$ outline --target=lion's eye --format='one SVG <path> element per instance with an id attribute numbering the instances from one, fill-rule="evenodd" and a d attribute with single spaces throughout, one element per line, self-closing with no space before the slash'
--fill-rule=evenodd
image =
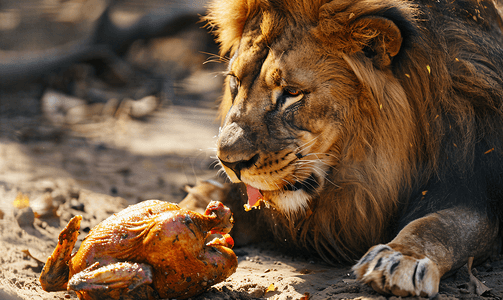
<path id="1" fill-rule="evenodd" d="M 229 86 L 232 98 L 234 101 L 234 99 L 237 95 L 239 88 L 239 82 L 238 78 L 234 75 L 233 74 L 229 74 L 230 77 L 229 82 Z"/>
<path id="2" fill-rule="evenodd" d="M 294 97 L 298 96 L 302 94 L 301 90 L 289 87 L 284 89 L 284 95 L 290 97 Z"/>
<path id="3" fill-rule="evenodd" d="M 286 108 L 304 98 L 304 97 L 306 93 L 303 91 L 299 89 L 290 87 L 284 87 L 282 92 L 283 93 L 277 96 L 279 96 L 276 101 L 276 104 L 278 108 Z"/>

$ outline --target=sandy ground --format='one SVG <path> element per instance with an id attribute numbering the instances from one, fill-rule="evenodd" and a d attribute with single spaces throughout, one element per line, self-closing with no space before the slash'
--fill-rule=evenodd
<path id="1" fill-rule="evenodd" d="M 138 61 L 159 74 L 168 74 L 173 83 L 168 85 L 167 96 L 158 109 L 143 118 L 136 119 L 124 114 L 93 116 L 78 109 L 64 112 L 63 121 L 44 111 L 44 97 L 51 91 L 40 85 L 28 85 L 21 90 L 0 93 L 0 300 L 37 299 L 78 299 L 73 292 L 60 292 L 50 293 L 43 291 L 38 281 L 44 262 L 56 245 L 59 232 L 73 215 L 83 215 L 78 245 L 90 229 L 108 216 L 132 204 L 149 199 L 179 202 L 185 197 L 184 187 L 216 176 L 219 170 L 215 163 L 215 143 L 218 132 L 215 104 L 221 90 L 222 76 L 214 76 L 223 70 L 223 66 L 201 65 L 209 56 L 200 54 L 207 49 L 201 44 L 203 32 L 187 31 L 183 36 L 155 41 L 147 48 L 132 55 L 131 61 Z M 234 248 L 239 260 L 237 272 L 194 299 L 397 299 L 376 294 L 372 289 L 355 281 L 349 266 L 331 266 L 316 258 L 281 252 L 271 243 Z M 441 282 L 439 299 L 503 299 L 503 263 L 500 257 L 476 267 L 473 273 L 492 290 L 481 295 L 470 294 L 466 267 Z M 23 208 L 20 199 L 28 199 L 30 208 Z M 90 111 L 97 108 L 86 102 L 82 107 Z M 153 61 L 152 57 L 160 58 L 161 63 Z M 63 94 L 55 94 L 63 100 Z"/>
<path id="2" fill-rule="evenodd" d="M 59 231 L 74 214 L 84 215 L 79 241 L 100 221 L 130 204 L 153 198 L 177 203 L 185 197 L 182 187 L 216 176 L 217 170 L 214 165 L 214 145 L 218 127 L 214 120 L 215 110 L 171 105 L 156 111 L 147 121 L 130 120 L 109 120 L 105 123 L 90 123 L 85 125 L 88 131 L 91 126 L 115 128 L 112 135 L 105 130 L 98 134 L 94 131 L 85 134 L 83 128 L 75 125 L 72 130 L 51 125 L 38 118 L 27 118 L 18 116 L 2 118 L 2 132 L 0 147 L 0 209 L 3 213 L 0 224 L 0 299 L 76 299 L 76 294 L 63 292 L 49 293 L 42 290 L 37 279 L 44 264 L 26 254 L 26 250 L 39 261 L 44 261 L 55 247 Z M 329 266 L 317 258 L 280 253 L 273 243 L 234 248 L 239 260 L 238 272 L 195 299 L 386 299 L 375 293 L 368 287 L 355 282 L 348 266 Z M 500 299 L 503 295 L 503 265 L 501 261 L 490 261 L 476 269 L 475 274 L 493 290 L 480 297 L 470 293 L 467 286 L 468 276 L 465 269 L 441 283 L 440 299 Z M 31 219 L 34 215 L 12 206 L 19 193 L 27 196 L 34 213 L 50 216 Z M 30 137 L 21 142 L 20 135 L 24 132 L 31 132 Z M 52 200 L 50 206 L 43 200 L 50 196 Z M 267 290 L 272 284 L 275 288 Z"/>

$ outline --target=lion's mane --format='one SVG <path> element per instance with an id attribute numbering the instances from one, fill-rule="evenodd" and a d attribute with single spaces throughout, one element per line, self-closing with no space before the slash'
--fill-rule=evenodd
<path id="1" fill-rule="evenodd" d="M 407 199 L 422 188 L 433 177 L 441 178 L 450 172 L 468 172 L 472 169 L 477 145 L 487 150 L 484 154 L 500 155 L 503 123 L 503 58 L 501 28 L 501 19 L 491 1 L 464 1 L 461 8 L 455 2 L 434 7 L 403 0 L 280 0 L 234 0 L 214 2 L 207 19 L 214 31 L 221 46 L 221 55 L 234 54 L 247 22 L 259 15 L 261 22 L 257 22 L 263 35 L 272 41 L 290 24 L 304 24 L 321 43 L 328 54 L 342 55 L 364 87 L 368 102 L 358 103 L 358 112 L 347 123 L 345 140 L 336 151 L 348 157 L 357 157 L 354 161 L 341 162 L 333 169 L 335 184 L 325 188 L 311 205 L 311 211 L 296 218 L 286 218 L 273 213 L 272 224 L 284 223 L 285 226 L 272 226 L 281 239 L 294 240 L 299 245 L 312 247 L 327 259 L 350 260 L 365 252 L 370 246 L 386 240 L 392 233 L 390 229 L 407 203 Z M 368 15 L 383 17 L 393 21 L 400 29 L 403 40 L 400 50 L 387 69 L 363 59 L 376 32 L 362 24 L 356 29 L 354 20 Z M 232 104 L 225 97 L 219 110 L 223 118 Z M 374 117 L 381 104 L 390 107 L 379 117 Z M 402 137 L 411 141 L 405 145 L 396 141 Z"/>

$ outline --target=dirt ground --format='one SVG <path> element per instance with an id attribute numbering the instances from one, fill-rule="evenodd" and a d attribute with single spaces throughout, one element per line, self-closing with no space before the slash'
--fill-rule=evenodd
<path id="1" fill-rule="evenodd" d="M 45 260 L 55 247 L 60 230 L 73 215 L 82 214 L 83 219 L 79 241 L 84 238 L 89 229 L 105 218 L 131 204 L 151 198 L 178 203 L 184 196 L 182 189 L 185 184 L 194 184 L 199 180 L 213 178 L 217 172 L 211 150 L 218 127 L 213 121 L 215 110 L 170 106 L 159 110 L 147 121 L 129 120 L 122 125 L 128 129 L 107 138 L 90 138 L 82 137 L 74 131 L 64 130 L 30 118 L 19 117 L 2 118 L 2 134 L 0 146 L 0 209 L 3 213 L 0 224 L 0 300 L 25 299 L 76 299 L 76 294 L 63 292 L 47 293 L 41 289 L 38 279 Z M 316 257 L 305 257 L 281 253 L 271 244 L 266 244 L 234 248 L 239 260 L 238 269 L 234 275 L 194 299 L 301 299 L 309 294 L 309 299 L 386 299 L 367 287 L 356 282 L 350 272 L 350 266 L 329 266 Z M 503 295 L 503 263 L 499 261 L 490 261 L 478 267 L 475 275 L 493 290 L 481 296 L 470 294 L 467 287 L 468 277 L 465 269 L 441 283 L 440 299 L 500 299 Z M 35 218 L 25 209 L 15 209 L 13 204 L 20 193 L 27 196 L 33 211 L 42 217 Z M 17 132 L 24 129 L 38 132 L 39 138 L 32 137 L 22 142 L 11 137 L 9 132 Z M 180 135 L 193 142 L 172 144 Z M 179 125 L 179 129 L 171 131 L 167 123 Z M 275 285 L 273 291 L 266 291 L 271 284 Z M 117 146 L 113 139 L 121 141 L 121 146 Z M 206 138 L 200 136 L 202 131 L 206 134 Z M 45 201 L 50 196 L 50 205 Z"/>
<path id="2" fill-rule="evenodd" d="M 156 96 L 155 108 L 140 116 L 112 101 L 98 103 L 56 89 L 46 82 L 35 82 L 16 89 L 1 88 L 0 98 L 0 300 L 36 299 L 77 299 L 74 292 L 58 292 L 50 293 L 43 291 L 38 281 L 44 262 L 57 243 L 58 234 L 72 216 L 83 215 L 78 245 L 90 229 L 104 219 L 130 205 L 150 198 L 179 203 L 186 194 L 183 189 L 185 185 L 195 185 L 198 181 L 215 178 L 219 170 L 215 160 L 215 145 L 218 128 L 216 117 L 216 102 L 221 91 L 223 64 L 203 64 L 210 56 L 201 52 L 217 53 L 214 46 L 207 43 L 208 35 L 196 25 L 176 36 L 153 41 L 147 45 L 140 45 L 128 57 L 128 61 L 152 69 L 154 74 L 164 74 L 164 97 Z M 235 274 L 192 299 L 398 299 L 377 294 L 370 288 L 355 281 L 349 266 L 330 266 L 318 258 L 283 253 L 271 243 L 234 248 L 239 264 Z M 438 299 L 503 299 L 503 260 L 498 257 L 475 268 L 472 273 L 492 290 L 479 295 L 469 292 L 467 267 L 441 282 Z M 106 109 L 111 105 L 116 109 L 111 113 Z M 150 97 L 141 98 L 148 104 Z"/>

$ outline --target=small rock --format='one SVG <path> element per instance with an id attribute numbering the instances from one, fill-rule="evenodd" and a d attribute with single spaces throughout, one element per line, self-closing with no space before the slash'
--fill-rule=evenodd
<path id="1" fill-rule="evenodd" d="M 249 290 L 249 295 L 254 298 L 262 298 L 264 295 L 264 289 L 259 287 L 257 287 Z"/>
<path id="2" fill-rule="evenodd" d="M 84 211 L 84 203 L 80 202 L 76 199 L 71 199 L 70 202 L 70 208 L 80 211 Z"/>
<path id="3" fill-rule="evenodd" d="M 42 111 L 45 117 L 53 123 L 58 124 L 63 124 L 66 120 L 66 115 L 69 110 L 74 107 L 86 105 L 86 101 L 78 98 L 72 97 L 66 95 L 52 90 L 48 90 L 43 94 L 41 101 L 41 105 Z"/>
<path id="4" fill-rule="evenodd" d="M 113 185 L 110 189 L 110 193 L 113 195 L 117 195 L 118 193 L 118 189 L 114 186 Z"/>
<path id="5" fill-rule="evenodd" d="M 35 219 L 35 215 L 32 208 L 30 207 L 25 207 L 27 208 L 20 209 L 16 209 L 14 214 L 17 221 L 20 227 L 29 226 L 33 226 L 33 224 Z"/>
<path id="6" fill-rule="evenodd" d="M 56 212 L 58 208 L 58 207 L 54 205 L 53 200 L 51 193 L 48 192 L 36 198 L 32 201 L 31 201 L 30 205 L 36 217 L 41 218 L 46 218 L 57 217 Z"/>
<path id="7" fill-rule="evenodd" d="M 43 192 L 52 192 L 55 188 L 56 190 L 56 185 L 53 181 L 49 180 L 44 180 L 37 182 L 35 188 Z"/>
<path id="8" fill-rule="evenodd" d="M 124 105 L 130 116 L 134 118 L 142 118 L 147 116 L 153 113 L 157 109 L 159 101 L 158 101 L 157 97 L 153 96 L 148 96 L 136 101 L 127 99 L 124 101 Z"/>

